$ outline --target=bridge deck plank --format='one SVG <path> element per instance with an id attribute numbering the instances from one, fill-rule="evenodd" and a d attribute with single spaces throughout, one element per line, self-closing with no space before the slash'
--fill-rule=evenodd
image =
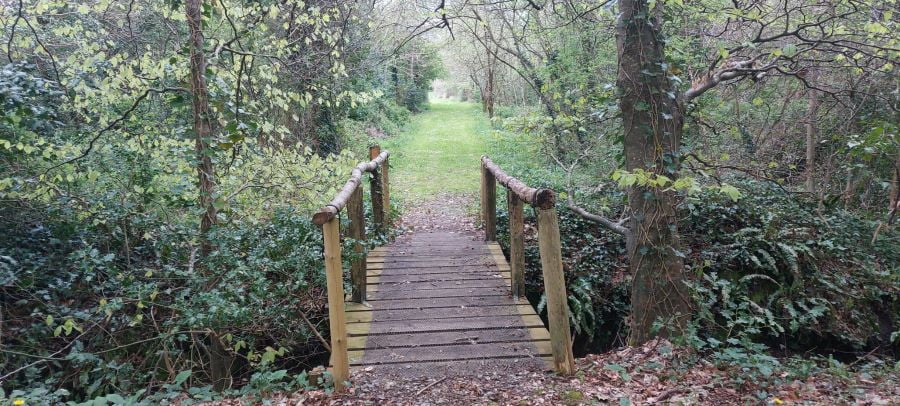
<path id="1" fill-rule="evenodd" d="M 527 301 L 510 297 L 509 267 L 497 243 L 485 243 L 466 233 L 435 232 L 412 234 L 390 245 L 372 250 L 368 256 L 367 304 L 346 303 L 346 313 L 351 365 L 357 368 L 375 368 L 386 373 L 408 376 L 442 376 L 449 373 L 458 374 L 480 373 L 492 368 L 504 370 L 547 369 L 550 352 L 549 334 L 542 321 Z"/>

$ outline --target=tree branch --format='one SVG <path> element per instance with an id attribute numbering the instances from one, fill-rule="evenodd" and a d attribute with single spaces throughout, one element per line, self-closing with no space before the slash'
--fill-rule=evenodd
<path id="1" fill-rule="evenodd" d="M 57 168 L 84 158 L 92 151 L 96 142 L 108 131 L 113 129 L 125 120 L 135 111 L 142 101 L 152 93 L 157 93 L 157 94 L 174 91 L 186 91 L 186 89 L 177 87 L 169 87 L 160 89 L 149 88 L 137 98 L 125 112 L 102 129 L 90 140 L 88 146 L 80 155 L 53 166 L 46 170 L 44 174 L 48 173 Z"/>
<path id="2" fill-rule="evenodd" d="M 572 183 L 572 172 L 577 165 L 580 159 L 586 156 L 586 150 L 570 165 L 566 166 L 552 153 L 548 154 L 566 173 L 566 187 L 567 207 L 581 217 L 587 220 L 598 224 L 617 234 L 628 237 L 630 230 L 623 225 L 629 218 L 623 218 L 616 222 L 606 217 L 597 214 L 591 213 L 576 204 L 574 198 L 574 187 Z"/>
<path id="3" fill-rule="evenodd" d="M 622 224 L 628 219 L 623 219 L 615 222 L 608 218 L 603 216 L 591 213 L 576 205 L 572 196 L 572 193 L 567 192 L 567 207 L 574 212 L 583 218 L 601 225 L 613 232 L 620 235 L 625 236 L 629 235 L 630 230 Z"/>

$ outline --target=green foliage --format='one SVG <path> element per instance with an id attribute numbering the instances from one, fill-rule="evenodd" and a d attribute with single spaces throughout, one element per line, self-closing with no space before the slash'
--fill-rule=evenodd
<path id="1" fill-rule="evenodd" d="M 443 67 L 435 49 L 419 40 L 413 40 L 408 43 L 391 59 L 387 74 L 389 77 L 387 81 L 390 85 L 389 92 L 397 103 L 413 112 L 420 112 L 428 107 L 428 95 L 432 82 L 443 74 Z"/>
<path id="2" fill-rule="evenodd" d="M 786 193 L 781 187 L 734 177 L 717 187 L 702 186 L 678 188 L 685 197 L 680 207 L 687 265 L 691 271 L 690 285 L 696 307 L 689 343 L 713 353 L 722 364 L 739 365 L 754 373 L 766 376 L 778 368 L 778 361 L 769 354 L 772 348 L 793 352 L 817 346 L 821 350 L 871 348 L 872 343 L 890 344 L 882 329 L 896 322 L 899 270 L 895 264 L 900 263 L 896 248 L 899 236 L 893 230 L 879 237 L 873 246 L 869 242 L 877 223 L 835 206 L 824 208 Z M 628 305 L 629 276 L 624 272 L 625 256 L 623 239 L 607 230 L 583 220 L 564 207 L 558 207 L 566 277 L 569 290 L 570 319 L 577 343 L 592 339 L 600 349 L 613 344 L 623 332 Z M 492 157 L 510 172 L 532 185 L 561 188 L 560 175 L 527 158 L 538 151 L 513 135 L 497 134 Z M 529 293 L 542 291 L 539 257 L 531 235 L 526 237 L 526 277 Z M 600 193 L 585 193 L 580 201 L 601 203 L 589 208 L 596 212 L 612 213 L 621 208 L 622 194 L 612 187 Z M 498 219 L 498 238 L 506 245 L 507 217 L 502 211 Z M 738 200 L 724 192 L 723 184 L 741 193 Z M 668 179 L 662 187 L 671 187 L 675 183 Z M 646 182 L 656 182 L 658 178 L 648 176 Z"/>
<path id="3" fill-rule="evenodd" d="M 396 130 L 408 118 L 408 111 L 385 96 L 381 82 L 345 79 L 351 67 L 377 76 L 375 67 L 366 65 L 365 47 L 343 53 L 349 39 L 359 39 L 366 29 L 347 4 L 338 2 L 288 11 L 299 2 L 273 3 L 205 2 L 204 33 L 209 51 L 206 78 L 210 92 L 210 113 L 214 131 L 207 154 L 216 168 L 213 201 L 219 218 L 207 237 L 216 249 L 205 258 L 200 253 L 197 171 L 186 54 L 182 3 L 171 9 L 164 3 L 82 2 L 42 1 L 24 2 L 24 14 L 37 33 L 28 36 L 21 20 L 14 36 L 3 26 L 13 60 L 34 61 L 34 65 L 15 63 L 4 66 L 0 77 L 0 283 L 3 350 L 0 359 L 5 395 L 39 405 L 69 402 L 159 404 L 181 398 L 198 401 L 222 396 L 211 389 L 208 371 L 210 346 L 216 339 L 233 359 L 234 389 L 261 392 L 300 387 L 292 379 L 294 372 L 326 362 L 320 341 L 300 312 L 326 337 L 327 318 L 320 230 L 310 222 L 311 213 L 329 200 L 364 154 L 334 153 L 368 131 Z M 287 42 L 285 29 L 292 24 L 302 35 Z M 40 37 L 54 54 L 52 63 L 36 42 Z M 370 246 L 384 241 L 371 233 Z"/>
<path id="4" fill-rule="evenodd" d="M 565 277 L 569 295 L 568 299 L 570 324 L 575 331 L 576 349 L 600 351 L 622 343 L 624 339 L 625 319 L 628 309 L 628 284 L 624 276 L 623 266 L 625 255 L 624 241 L 614 235 L 606 234 L 595 224 L 584 220 L 563 207 L 559 207 L 559 220 Z M 547 300 L 543 293 L 543 281 L 536 235 L 526 232 L 525 257 L 526 261 L 525 274 L 527 296 L 543 315 Z M 508 213 L 502 209 L 497 213 L 498 241 L 508 253 Z M 526 210 L 526 224 L 535 224 L 536 219 L 531 211 Z M 505 207 L 504 203 L 497 207 Z"/>
<path id="5" fill-rule="evenodd" d="M 627 328 L 625 324 L 629 300 L 626 257 L 624 240 L 599 226 L 576 215 L 562 204 L 557 205 L 566 284 L 569 291 L 570 324 L 575 331 L 576 351 L 602 351 L 623 343 Z M 563 191 L 567 175 L 540 158 L 544 147 L 543 140 L 529 133 L 514 132 L 502 129 L 494 131 L 489 156 L 506 171 L 534 187 L 549 187 Z M 525 266 L 526 286 L 529 300 L 543 312 L 546 299 L 543 295 L 543 280 L 535 229 L 526 228 Z M 609 213 L 619 207 L 624 197 L 621 191 L 613 188 L 604 193 L 579 188 L 578 192 L 585 192 L 594 203 L 589 208 L 601 212 Z M 508 215 L 505 202 L 498 202 L 497 235 L 500 243 L 508 253 Z M 537 221 L 532 210 L 525 210 L 526 223 L 532 228 Z M 573 176 L 579 182 L 589 183 L 590 175 L 581 173 Z M 564 193 L 559 199 L 565 199 Z"/>
<path id="6" fill-rule="evenodd" d="M 43 133 L 52 130 L 58 117 L 55 101 L 60 97 L 61 93 L 53 82 L 44 79 L 33 74 L 34 66 L 7 64 L 0 71 L 0 106 L 3 110 L 4 114 L 2 118 L 3 128 L 8 130 L 15 128 L 26 131 Z"/>
<path id="7" fill-rule="evenodd" d="M 692 285 L 698 300 L 699 319 L 704 321 L 706 329 L 721 340 L 723 331 L 731 334 L 746 333 L 756 341 L 775 342 L 774 338 L 791 337 L 788 346 L 800 349 L 821 337 L 860 349 L 874 342 L 889 343 L 880 333 L 885 322 L 898 314 L 897 291 L 897 282 L 900 278 L 897 233 L 891 231 L 872 244 L 867 241 L 876 224 L 841 209 L 820 210 L 806 202 L 792 198 L 775 186 L 744 181 L 740 185 L 746 197 L 735 204 L 709 194 L 687 201 L 686 208 L 689 215 L 685 235 L 690 238 L 693 253 L 691 265 L 699 277 Z"/>

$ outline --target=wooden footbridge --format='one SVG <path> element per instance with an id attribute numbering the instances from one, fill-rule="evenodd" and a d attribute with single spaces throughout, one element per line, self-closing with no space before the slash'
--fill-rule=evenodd
<path id="1" fill-rule="evenodd" d="M 370 161 L 359 164 L 337 196 L 313 216 L 314 222 L 323 226 L 324 246 L 329 304 L 332 372 L 337 390 L 342 389 L 352 367 L 407 377 L 481 373 L 490 370 L 553 369 L 562 374 L 571 374 L 574 370 L 554 192 L 547 189 L 534 189 L 506 174 L 486 157 L 482 158 L 481 205 L 485 236 L 462 232 L 435 232 L 406 234 L 388 245 L 366 252 L 363 243 L 366 239 L 362 179 L 365 174 L 370 174 L 370 194 L 375 228 L 389 228 L 389 153 L 376 146 L 370 148 Z M 524 203 L 532 205 L 538 213 L 538 237 L 547 301 L 549 331 L 524 296 Z M 506 188 L 510 222 L 510 261 L 506 258 L 496 240 L 496 186 L 498 182 Z M 350 265 L 351 295 L 345 298 L 339 213 L 345 208 L 350 221 L 345 237 L 353 240 Z"/>

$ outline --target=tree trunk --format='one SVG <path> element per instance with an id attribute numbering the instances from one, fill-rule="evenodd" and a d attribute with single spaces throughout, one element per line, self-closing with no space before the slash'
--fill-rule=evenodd
<path id="1" fill-rule="evenodd" d="M 494 106 L 495 76 L 494 72 L 495 66 L 495 59 L 489 51 L 486 56 L 487 58 L 487 75 L 485 87 L 484 106 L 486 112 L 491 119 L 494 115 Z"/>
<path id="2" fill-rule="evenodd" d="M 858 178 L 857 175 L 857 170 L 855 166 L 854 167 L 852 159 L 850 163 L 851 165 L 848 170 L 846 178 L 846 183 L 844 189 L 842 193 L 842 199 L 845 209 L 847 209 L 852 205 L 855 194 L 857 187 Z"/>
<path id="3" fill-rule="evenodd" d="M 197 160 L 197 165 L 199 188 L 199 203 L 205 210 L 201 220 L 200 230 L 201 238 L 201 258 L 205 258 L 214 249 L 207 237 L 208 232 L 217 221 L 217 212 L 213 202 L 213 196 L 215 189 L 215 173 L 211 157 L 209 153 L 212 134 L 212 126 L 209 114 L 209 100 L 204 74 L 206 67 L 206 61 L 203 52 L 203 34 L 201 28 L 201 0 L 185 0 L 186 12 L 190 35 L 190 76 L 195 136 L 195 152 Z"/>
<path id="4" fill-rule="evenodd" d="M 646 0 L 621 0 L 617 28 L 618 74 L 617 85 L 621 94 L 620 107 L 623 119 L 625 164 L 627 171 L 640 169 L 673 179 L 677 177 L 679 168 L 678 151 L 680 145 L 683 123 L 680 101 L 673 97 L 675 90 L 661 66 L 665 66 L 664 44 L 659 34 L 659 22 L 649 13 Z M 658 188 L 634 186 L 627 191 L 630 210 L 630 234 L 626 241 L 633 281 L 631 296 L 632 315 L 628 342 L 632 345 L 641 344 L 654 336 L 654 324 L 660 321 L 664 326 L 656 334 L 667 336 L 680 334 L 689 317 L 690 301 L 685 284 L 683 256 L 680 252 L 680 239 L 677 226 L 675 194 Z"/>
<path id="5" fill-rule="evenodd" d="M 217 222 L 217 211 L 214 205 L 215 181 L 215 173 L 211 153 L 212 121 L 210 117 L 209 97 L 204 75 L 206 68 L 206 60 L 203 51 L 202 17 L 201 12 L 202 0 L 185 0 L 185 9 L 190 38 L 190 76 L 195 137 L 195 153 L 197 161 L 199 204 L 205 210 L 200 220 L 200 263 L 204 261 L 215 248 L 208 235 L 210 230 Z M 215 333 L 210 335 L 209 354 L 210 359 L 209 366 L 210 377 L 216 390 L 223 390 L 230 382 L 231 377 L 230 370 L 232 359 Z"/>
<path id="6" fill-rule="evenodd" d="M 890 189 L 887 224 L 892 225 L 899 210 L 900 212 L 900 153 L 894 163 L 894 172 Z"/>
<path id="7" fill-rule="evenodd" d="M 396 65 L 401 62 L 399 57 L 391 64 L 390 69 L 391 81 L 393 85 L 394 91 L 394 97 L 396 104 L 401 106 L 405 106 L 405 103 L 403 103 L 403 97 L 401 94 L 401 90 L 399 80 L 399 76 L 398 69 Z"/>
<path id="8" fill-rule="evenodd" d="M 814 89 L 809 89 L 807 94 L 808 100 L 808 104 L 806 122 L 806 149 L 805 174 L 806 192 L 814 196 L 816 191 L 815 179 L 816 151 L 819 130 L 817 120 L 817 115 L 820 103 L 818 91 Z M 814 75 L 811 75 L 810 79 L 814 79 Z"/>

